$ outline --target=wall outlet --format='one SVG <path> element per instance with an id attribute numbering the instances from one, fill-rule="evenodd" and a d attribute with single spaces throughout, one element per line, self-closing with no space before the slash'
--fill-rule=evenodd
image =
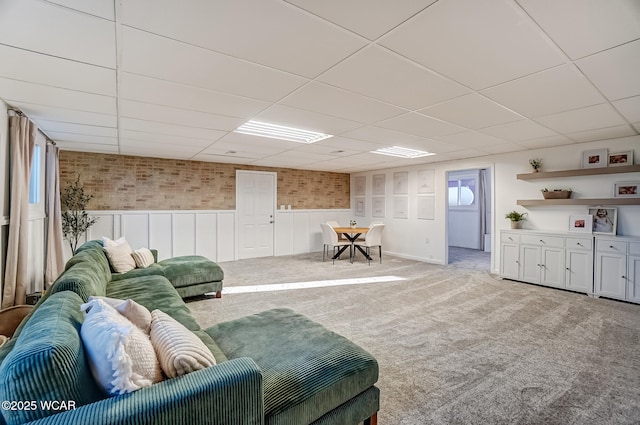
<path id="1" fill-rule="evenodd" d="M 429 244 L 430 243 L 430 239 L 429 238 L 425 238 L 425 244 Z"/>

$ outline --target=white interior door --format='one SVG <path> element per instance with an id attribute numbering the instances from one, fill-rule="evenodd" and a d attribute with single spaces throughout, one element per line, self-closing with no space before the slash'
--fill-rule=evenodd
<path id="1" fill-rule="evenodd" d="M 236 208 L 238 215 L 238 254 L 240 259 L 273 256 L 274 252 L 274 219 L 276 199 L 276 173 L 244 171 L 239 170 L 236 174 Z"/>

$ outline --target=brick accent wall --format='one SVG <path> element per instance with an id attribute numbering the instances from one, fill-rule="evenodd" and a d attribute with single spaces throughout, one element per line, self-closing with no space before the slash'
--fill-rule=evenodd
<path id="1" fill-rule="evenodd" d="M 350 174 L 280 168 L 257 167 L 242 165 L 107 154 L 67 151 L 60 151 L 60 183 L 62 188 L 73 182 L 78 174 L 87 192 L 94 195 L 88 206 L 91 210 L 235 210 L 235 170 L 271 171 L 277 173 L 277 205 L 291 205 L 293 209 L 341 209 L 350 208 Z"/>

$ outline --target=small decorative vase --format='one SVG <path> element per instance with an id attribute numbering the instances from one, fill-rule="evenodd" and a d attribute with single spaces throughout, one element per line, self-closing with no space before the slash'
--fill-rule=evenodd
<path id="1" fill-rule="evenodd" d="M 537 173 L 541 172 L 540 171 L 540 170 L 541 169 L 537 168 L 532 172 Z"/>
<path id="2" fill-rule="evenodd" d="M 355 224 L 350 224 L 350 228 L 354 229 L 356 226 Z"/>
<path id="3" fill-rule="evenodd" d="M 511 229 L 522 229 L 522 226 L 523 222 L 521 221 L 511 221 Z"/>

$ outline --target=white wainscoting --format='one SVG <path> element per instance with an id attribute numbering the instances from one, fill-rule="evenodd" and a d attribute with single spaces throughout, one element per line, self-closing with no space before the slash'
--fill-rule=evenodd
<path id="1" fill-rule="evenodd" d="M 184 255 L 202 255 L 216 262 L 232 261 L 237 259 L 237 240 L 236 227 L 237 219 L 235 210 L 159 211 L 89 211 L 89 216 L 98 218 L 97 223 L 89 229 L 86 240 L 100 239 L 104 236 L 114 239 L 124 236 L 134 249 L 145 247 L 157 249 L 159 260 Z M 352 216 L 351 209 L 311 209 L 309 210 L 277 210 L 275 217 L 275 256 L 298 254 L 322 250 L 322 237 L 319 224 L 329 220 L 334 220 L 347 226 Z"/>
<path id="2" fill-rule="evenodd" d="M 218 262 L 235 260 L 235 211 L 231 210 L 211 211 L 206 211 L 90 211 L 89 216 L 98 218 L 97 223 L 88 230 L 87 240 L 100 239 L 104 236 L 115 239 L 124 235 L 134 250 L 143 247 L 158 249 L 158 260 L 185 255 L 201 255 Z"/>

